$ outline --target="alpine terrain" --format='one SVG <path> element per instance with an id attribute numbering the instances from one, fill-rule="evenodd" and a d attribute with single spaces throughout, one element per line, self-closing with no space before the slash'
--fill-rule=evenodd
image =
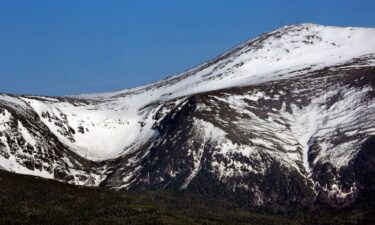
<path id="1" fill-rule="evenodd" d="M 0 94 L 0 168 L 7 171 L 53 179 L 72 184 L 120 190 L 163 190 L 227 198 L 247 207 L 289 209 L 294 207 L 312 210 L 320 208 L 343 208 L 375 199 L 375 28 L 334 27 L 311 24 L 301 24 L 283 27 L 250 40 L 211 60 L 187 71 L 145 86 L 108 93 L 86 94 L 75 96 L 54 97 Z"/>

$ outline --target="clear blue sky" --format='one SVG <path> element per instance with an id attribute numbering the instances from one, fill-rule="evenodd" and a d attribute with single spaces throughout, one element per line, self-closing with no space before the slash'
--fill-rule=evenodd
<path id="1" fill-rule="evenodd" d="M 0 0 L 0 92 L 13 93 L 27 93 L 45 95 L 59 95 L 116 90 L 140 85 L 175 74 L 205 61 L 248 39 L 286 24 L 301 22 L 311 22 L 327 25 L 375 27 L 375 0 L 264 0 L 260 1 L 242 0 L 110 0 L 22 0 Z"/>

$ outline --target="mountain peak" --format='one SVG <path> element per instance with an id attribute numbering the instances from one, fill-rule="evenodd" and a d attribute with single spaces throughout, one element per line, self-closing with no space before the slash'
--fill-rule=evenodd
<path id="1" fill-rule="evenodd" d="M 336 27 L 307 23 L 302 24 L 290 25 L 262 35 L 246 42 L 219 56 L 214 59 L 189 70 L 163 80 L 141 87 L 111 93 L 83 95 L 78 97 L 85 98 L 102 98 L 147 92 L 152 93 L 154 100 L 167 99 L 188 95 L 196 93 L 238 86 L 243 86 L 288 78 L 299 75 L 298 71 L 305 70 L 317 70 L 329 66 L 346 63 L 354 59 L 375 54 L 375 29 L 371 28 Z"/>

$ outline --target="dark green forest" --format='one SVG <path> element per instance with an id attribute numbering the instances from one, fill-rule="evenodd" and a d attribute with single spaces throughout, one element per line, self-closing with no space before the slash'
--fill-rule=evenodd
<path id="1" fill-rule="evenodd" d="M 165 225 L 194 224 L 218 225 L 229 224 L 279 225 L 320 224 L 374 224 L 375 218 L 375 209 L 371 210 L 349 209 L 338 211 L 313 212 L 305 211 L 293 211 L 286 214 L 270 213 L 263 210 L 244 209 L 234 203 L 222 198 L 211 198 L 179 192 L 160 191 L 154 192 L 147 191 L 141 192 L 110 191 L 96 188 L 79 187 L 50 180 L 0 171 L 0 224 L 93 224 L 131 224 L 138 225 L 147 224 L 154 225 L 161 224 Z"/>

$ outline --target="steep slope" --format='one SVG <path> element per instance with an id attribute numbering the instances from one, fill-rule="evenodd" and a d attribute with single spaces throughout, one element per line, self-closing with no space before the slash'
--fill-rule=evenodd
<path id="1" fill-rule="evenodd" d="M 361 194 L 373 191 L 373 140 L 375 125 L 372 121 L 374 115 L 375 29 L 327 27 L 311 24 L 284 27 L 249 41 L 213 60 L 180 74 L 146 86 L 116 92 L 65 97 L 53 97 L 0 95 L 0 167 L 10 171 L 52 178 L 77 184 L 94 185 L 118 189 L 166 189 L 232 196 L 240 199 L 247 195 L 246 204 L 255 206 L 278 202 L 282 205 L 313 205 L 319 202 L 335 207 L 343 207 L 351 203 Z"/>
<path id="2" fill-rule="evenodd" d="M 361 189 L 372 189 L 373 181 L 362 176 L 373 177 L 374 173 L 371 153 L 373 146 L 366 150 L 365 143 L 372 140 L 375 130 L 375 126 L 372 120 L 375 112 L 374 93 L 374 67 L 354 67 L 350 66 L 334 67 L 309 73 L 304 77 L 266 83 L 249 87 L 227 89 L 191 96 L 163 117 L 163 109 L 156 115 L 163 118 L 153 127 L 160 133 L 155 139 L 135 153 L 121 157 L 123 161 L 115 160 L 108 170 L 110 174 L 103 184 L 109 187 L 138 189 L 147 188 L 162 188 L 213 193 L 231 193 L 234 189 L 238 193 L 250 192 L 249 201 L 255 205 L 278 202 L 283 203 L 303 202 L 312 204 L 318 195 L 329 195 L 335 200 L 328 203 L 336 207 L 341 207 L 351 202 Z M 367 156 L 358 162 L 357 154 L 362 151 L 370 151 Z M 355 169 L 358 165 L 369 162 L 366 172 Z"/>

